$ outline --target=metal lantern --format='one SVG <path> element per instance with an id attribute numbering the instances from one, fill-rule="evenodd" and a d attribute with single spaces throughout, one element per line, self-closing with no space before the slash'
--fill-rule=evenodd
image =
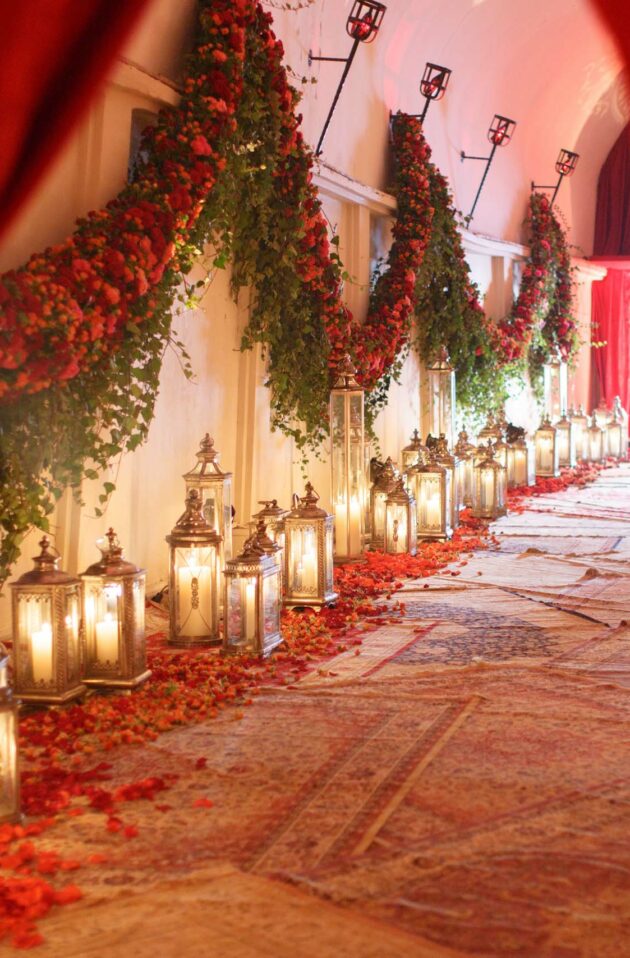
<path id="1" fill-rule="evenodd" d="M 473 477 L 474 457 L 476 449 L 475 445 L 468 440 L 468 435 L 466 431 L 460 431 L 455 449 L 457 486 L 457 497 L 461 507 L 468 507 L 472 506 L 473 486 Z"/>
<path id="2" fill-rule="evenodd" d="M 245 542 L 242 553 L 227 563 L 224 572 L 224 628 L 223 651 L 242 653 L 258 656 L 266 656 L 283 641 L 280 631 L 280 566 L 277 556 L 265 551 L 265 544 L 260 542 L 258 535 L 253 535 Z M 264 522 L 262 528 L 267 543 L 271 542 L 264 532 Z"/>
<path id="3" fill-rule="evenodd" d="M 558 455 L 559 467 L 574 467 L 576 462 L 575 437 L 572 422 L 565 413 L 555 424 L 555 428 L 557 433 Z"/>
<path id="4" fill-rule="evenodd" d="M 403 472 L 407 472 L 411 467 L 416 465 L 419 459 L 425 460 L 428 456 L 428 448 L 423 444 L 418 430 L 415 428 L 409 444 L 402 449 L 401 454 L 401 466 Z"/>
<path id="5" fill-rule="evenodd" d="M 447 350 L 442 346 L 435 361 L 427 368 L 428 378 L 430 429 L 431 434 L 437 436 L 444 433 L 449 447 L 453 447 L 455 443 L 455 428 L 456 394 L 455 373 L 448 356 Z"/>
<path id="6" fill-rule="evenodd" d="M 389 456 L 372 485 L 370 493 L 370 517 L 371 537 L 370 542 L 373 548 L 383 548 L 385 532 L 385 509 L 387 497 L 394 487 L 398 478 L 396 470 Z"/>
<path id="7" fill-rule="evenodd" d="M 187 493 L 185 510 L 166 540 L 170 548 L 169 577 L 169 597 L 170 623 L 169 644 L 184 647 L 220 645 L 219 628 L 219 562 L 221 539 L 202 511 L 203 503 L 199 490 L 193 488 Z"/>
<path id="8" fill-rule="evenodd" d="M 490 440 L 485 449 L 485 457 L 475 466 L 473 515 L 479 518 L 494 519 L 506 513 L 506 470 L 494 458 L 494 450 Z"/>
<path id="9" fill-rule="evenodd" d="M 427 62 L 425 68 L 420 84 L 420 91 L 422 95 L 427 101 L 424 109 L 424 113 L 421 119 L 424 119 L 430 100 L 441 100 L 446 91 L 452 71 L 448 68 L 433 63 Z"/>
<path id="10" fill-rule="evenodd" d="M 8 653 L 4 646 L 0 644 L 0 824 L 14 823 L 20 820 L 20 784 L 18 754 L 18 708 L 8 681 Z"/>
<path id="11" fill-rule="evenodd" d="M 591 462 L 601 462 L 605 456 L 605 438 L 606 434 L 604 429 L 597 425 L 596 417 L 593 415 L 591 423 L 586 433 L 588 446 L 587 460 Z"/>
<path id="12" fill-rule="evenodd" d="M 450 524 L 453 530 L 459 526 L 459 505 L 457 479 L 457 462 L 455 457 L 449 453 L 446 438 L 442 433 L 438 439 L 435 452 L 435 457 L 437 462 L 449 471 L 450 479 L 450 488 L 451 492 L 450 499 L 451 511 Z"/>
<path id="13" fill-rule="evenodd" d="M 414 471 L 415 477 L 417 512 L 417 531 L 419 539 L 438 539 L 442 540 L 450 538 L 452 534 L 451 515 L 451 472 L 432 458 L 427 463 L 417 466 Z"/>
<path id="14" fill-rule="evenodd" d="M 523 437 L 509 444 L 507 460 L 507 485 L 508 489 L 535 484 L 535 464 L 533 451 L 529 442 Z"/>
<path id="15" fill-rule="evenodd" d="M 147 679 L 151 673 L 146 667 L 145 616 L 145 571 L 125 560 L 115 532 L 110 528 L 106 536 L 95 543 L 101 552 L 101 560 L 90 566 L 81 576 L 82 586 L 84 658 L 84 681 L 86 685 L 123 688 L 133 688 Z"/>
<path id="16" fill-rule="evenodd" d="M 625 454 L 623 439 L 623 425 L 616 411 L 613 411 L 613 415 L 611 420 L 607 425 L 606 429 L 607 437 L 607 445 L 608 455 L 617 458 L 622 458 Z"/>
<path id="17" fill-rule="evenodd" d="M 41 554 L 34 558 L 35 568 L 11 584 L 13 620 L 14 689 L 17 696 L 24 701 L 60 704 L 82 695 L 87 690 L 81 681 L 80 617 L 80 580 L 58 569 L 60 558 L 50 553 L 50 541 L 45 535 L 39 543 Z"/>
<path id="18" fill-rule="evenodd" d="M 587 437 L 588 419 L 584 411 L 583 406 L 580 406 L 578 410 L 569 415 L 574 431 L 574 439 L 576 451 L 576 456 L 578 460 L 584 460 L 588 458 L 588 441 Z"/>
<path id="19" fill-rule="evenodd" d="M 356 379 L 356 369 L 347 355 L 338 368 L 334 386 L 331 392 L 330 409 L 332 483 L 331 488 L 332 509 L 335 519 L 335 556 L 340 559 L 349 559 L 359 557 L 363 550 L 363 518 L 364 488 L 366 481 L 364 465 L 364 391 Z"/>
<path id="20" fill-rule="evenodd" d="M 389 494 L 386 503 L 386 519 L 385 546 L 384 551 L 389 554 L 405 553 L 415 555 L 417 550 L 417 523 L 415 498 L 405 487 L 403 478 L 400 477 L 395 486 Z"/>
<path id="21" fill-rule="evenodd" d="M 214 441 L 207 432 L 197 454 L 197 464 L 183 476 L 186 484 L 186 494 L 195 489 L 199 491 L 203 514 L 208 524 L 221 539 L 220 550 L 220 563 L 222 569 L 226 561 L 232 557 L 232 474 L 221 470 L 219 463 L 219 453 L 214 446 Z"/>
<path id="22" fill-rule="evenodd" d="M 311 606 L 318 607 L 327 605 L 337 600 L 337 595 L 333 590 L 333 529 L 334 517 L 317 506 L 319 498 L 312 485 L 308 481 L 305 496 L 300 499 L 294 494 L 294 507 L 285 520 L 286 543 L 285 552 L 285 594 L 284 605 L 289 606 Z"/>
<path id="23" fill-rule="evenodd" d="M 347 19 L 346 30 L 350 37 L 365 43 L 373 42 L 380 28 L 386 9 L 384 4 L 375 0 L 354 0 L 353 6 Z"/>
<path id="24" fill-rule="evenodd" d="M 544 413 L 551 420 L 564 416 L 567 411 L 568 387 L 568 366 L 557 350 L 543 367 L 544 403 Z"/>
<path id="25" fill-rule="evenodd" d="M 535 444 L 535 470 L 537 476 L 554 477 L 559 475 L 559 452 L 556 429 L 552 425 L 549 418 L 545 416 L 535 434 L 534 440 Z"/>

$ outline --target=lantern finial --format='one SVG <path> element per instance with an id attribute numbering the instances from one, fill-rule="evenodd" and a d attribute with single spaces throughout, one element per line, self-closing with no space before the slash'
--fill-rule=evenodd
<path id="1" fill-rule="evenodd" d="M 361 387 L 356 378 L 357 370 L 349 354 L 346 354 L 337 366 L 335 376 L 334 389 L 360 389 Z"/>
<path id="2" fill-rule="evenodd" d="M 49 550 L 50 548 L 50 541 L 48 536 L 44 535 L 38 544 L 41 550 L 40 554 L 33 558 L 35 569 L 38 573 L 45 573 L 54 572 L 58 569 L 59 557 L 51 554 Z"/>

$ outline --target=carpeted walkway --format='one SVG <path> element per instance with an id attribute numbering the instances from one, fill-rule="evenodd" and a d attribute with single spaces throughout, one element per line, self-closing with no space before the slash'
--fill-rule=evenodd
<path id="1" fill-rule="evenodd" d="M 116 846 L 82 902 L 47 919 L 41 958 L 126 957 L 290 958 L 417 958 L 447 956 L 495 958 L 623 958 L 630 953 L 630 626 L 630 465 L 606 471 L 593 486 L 536 499 L 531 508 L 495 524 L 500 546 L 455 566 L 442 576 L 406 584 L 406 619 L 371 632 L 360 650 L 348 651 L 287 689 L 269 688 L 243 713 L 230 709 L 212 722 L 167 733 L 152 745 L 120 751 L 113 771 L 120 780 L 176 772 L 180 777 L 169 792 L 163 816 L 137 814 L 140 835 L 131 843 Z M 92 833 L 90 812 L 63 826 L 64 853 L 82 854 Z M 201 782 L 213 808 L 191 808 Z"/>

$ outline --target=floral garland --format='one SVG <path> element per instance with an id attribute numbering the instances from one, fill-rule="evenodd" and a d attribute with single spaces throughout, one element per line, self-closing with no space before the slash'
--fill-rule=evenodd
<path id="1" fill-rule="evenodd" d="M 563 359 L 569 360 L 578 347 L 577 326 L 573 306 L 574 293 L 570 255 L 565 233 L 554 213 L 547 197 L 534 191 L 531 195 L 528 219 L 531 236 L 529 258 L 524 268 L 518 297 L 508 317 L 498 324 L 497 337 L 500 354 L 508 363 L 523 360 L 533 345 L 541 362 L 557 350 Z"/>

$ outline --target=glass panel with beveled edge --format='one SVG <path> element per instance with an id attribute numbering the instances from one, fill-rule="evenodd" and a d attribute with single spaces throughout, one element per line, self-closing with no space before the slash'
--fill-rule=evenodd
<path id="1" fill-rule="evenodd" d="M 177 636 L 197 638 L 216 634 L 217 606 L 217 558 L 215 548 L 204 546 L 180 547 L 175 548 L 174 560 L 175 594 L 175 628 Z"/>
<path id="2" fill-rule="evenodd" d="M 20 673 L 20 684 L 49 686 L 55 683 L 55 659 L 54 655 L 52 599 L 49 593 L 31 593 L 20 591 L 17 596 L 18 629 L 20 646 L 18 654 L 18 666 Z"/>
<path id="3" fill-rule="evenodd" d="M 287 587 L 287 593 L 301 595 L 308 597 L 316 597 L 319 592 L 319 581 L 318 546 L 317 525 L 302 520 L 299 524 L 292 522 L 287 527 L 288 566 L 289 580 Z M 331 560 L 332 558 L 332 526 L 330 533 Z"/>

